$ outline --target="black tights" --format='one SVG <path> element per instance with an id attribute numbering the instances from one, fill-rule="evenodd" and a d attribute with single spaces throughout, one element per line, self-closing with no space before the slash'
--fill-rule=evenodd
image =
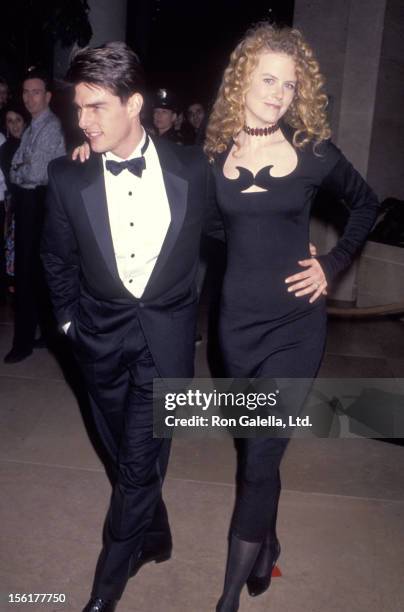
<path id="1" fill-rule="evenodd" d="M 263 542 L 269 530 L 275 531 L 277 513 L 281 487 L 279 468 L 281 461 L 289 440 L 288 438 L 250 438 L 252 439 L 237 440 L 238 460 L 237 493 L 230 531 L 240 539 L 250 542 Z"/>

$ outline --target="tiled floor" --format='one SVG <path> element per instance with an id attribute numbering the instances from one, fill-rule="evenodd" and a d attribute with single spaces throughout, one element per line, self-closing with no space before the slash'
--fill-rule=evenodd
<path id="1" fill-rule="evenodd" d="M 0 481 L 1 485 L 0 610 L 24 609 L 34 612 L 80 611 L 88 596 L 94 565 L 99 549 L 101 528 L 110 490 L 100 462 L 89 441 L 76 400 L 56 361 L 47 350 L 38 350 L 20 365 L 3 365 L 2 358 L 10 346 L 12 332 L 10 310 L 0 309 Z M 401 612 L 404 608 L 404 445 L 361 438 L 292 440 L 282 466 L 283 489 L 279 517 L 279 533 L 282 545 L 281 568 L 283 576 L 274 580 L 269 592 L 255 600 L 243 593 L 240 612 Z M 222 584 L 226 542 L 225 537 L 233 499 L 234 454 L 231 441 L 177 439 L 174 445 L 165 491 L 174 537 L 174 558 L 165 564 L 147 566 L 130 582 L 119 607 L 120 612 L 213 612 Z M 396 320 L 356 322 L 330 321 L 327 352 L 322 369 L 323 376 L 376 377 L 404 376 L 404 324 Z M 66 604 L 7 605 L 7 593 L 66 593 Z M 197 374 L 207 375 L 204 341 L 197 349 Z"/>

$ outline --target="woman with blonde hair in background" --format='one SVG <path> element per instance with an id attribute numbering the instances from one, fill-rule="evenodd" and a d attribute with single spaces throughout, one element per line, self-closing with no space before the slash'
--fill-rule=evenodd
<path id="1" fill-rule="evenodd" d="M 250 30 L 232 53 L 208 124 L 205 151 L 210 160 L 227 243 L 227 266 L 223 284 L 219 328 L 220 340 L 227 376 L 238 378 L 289 378 L 311 379 L 316 376 L 323 354 L 326 336 L 326 289 L 340 271 L 347 267 L 366 239 L 377 215 L 378 203 L 375 195 L 337 147 L 330 142 L 331 134 L 326 115 L 327 98 L 323 90 L 324 81 L 312 50 L 298 30 L 261 23 Z M 280 547 L 276 533 L 276 521 L 280 489 L 279 466 L 289 439 L 257 437 L 241 440 L 236 501 L 230 528 L 228 557 L 223 592 L 216 608 L 217 612 L 234 612 L 238 610 L 240 593 L 246 582 L 250 595 L 257 596 L 269 588 L 272 570 L 280 553 Z M 343 198 L 351 208 L 349 220 L 342 236 L 329 254 L 310 258 L 309 243 L 309 221 L 311 204 L 319 188 L 330 190 L 338 198 Z"/>

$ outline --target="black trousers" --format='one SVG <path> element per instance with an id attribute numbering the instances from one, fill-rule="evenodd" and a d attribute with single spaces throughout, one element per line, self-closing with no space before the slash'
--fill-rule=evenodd
<path id="1" fill-rule="evenodd" d="M 125 587 L 132 565 L 137 559 L 141 550 L 152 550 L 171 546 L 171 536 L 166 508 L 162 498 L 162 486 L 167 467 L 171 440 L 153 439 L 153 379 L 159 377 L 134 308 L 129 316 L 130 322 L 125 324 L 119 340 L 112 342 L 108 334 L 91 334 L 88 328 L 75 319 L 68 332 L 87 383 L 97 429 L 116 467 L 116 477 L 110 504 L 105 521 L 103 545 L 97 564 L 91 596 L 119 600 Z M 96 350 L 97 342 L 102 351 L 94 361 L 91 351 Z"/>
<path id="2" fill-rule="evenodd" d="M 25 189 L 15 186 L 13 191 L 15 218 L 15 302 L 13 347 L 20 351 L 31 350 L 33 346 L 36 328 L 39 321 L 42 329 L 46 327 L 46 321 L 50 316 L 50 308 L 47 289 L 44 280 L 39 252 L 44 213 L 44 205 L 47 188 Z"/>

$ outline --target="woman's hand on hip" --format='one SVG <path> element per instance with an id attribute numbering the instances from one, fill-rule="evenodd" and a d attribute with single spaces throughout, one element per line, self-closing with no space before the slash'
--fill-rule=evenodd
<path id="1" fill-rule="evenodd" d="M 284 280 L 288 285 L 288 292 L 294 292 L 296 297 L 312 294 L 309 301 L 311 304 L 322 295 L 326 295 L 327 282 L 322 268 L 320 264 L 316 259 L 312 257 L 313 258 L 297 261 L 300 266 L 305 268 L 305 270 L 289 277 Z"/>

